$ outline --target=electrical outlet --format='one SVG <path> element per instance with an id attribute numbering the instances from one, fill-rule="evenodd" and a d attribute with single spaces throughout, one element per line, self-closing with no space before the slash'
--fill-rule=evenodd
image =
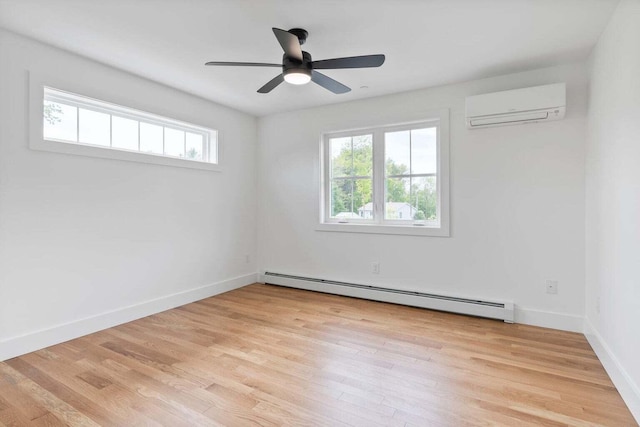
<path id="1" fill-rule="evenodd" d="M 373 262 L 372 265 L 372 273 L 375 274 L 379 274 L 380 272 L 380 263 L 378 262 Z"/>
<path id="2" fill-rule="evenodd" d="M 251 262 L 251 258 L 249 254 L 246 254 L 245 257 L 245 263 L 249 264 Z"/>
<path id="3" fill-rule="evenodd" d="M 558 281 L 556 280 L 547 280 L 546 283 L 546 292 L 549 294 L 557 294 L 558 292 Z"/>

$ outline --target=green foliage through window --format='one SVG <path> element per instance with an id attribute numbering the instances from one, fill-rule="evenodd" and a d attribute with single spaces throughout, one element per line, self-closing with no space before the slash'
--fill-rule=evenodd
<path id="1" fill-rule="evenodd" d="M 362 135 L 352 137 L 332 139 L 330 143 L 332 176 L 331 185 L 331 217 L 348 217 L 362 216 L 363 206 L 372 201 L 373 187 L 372 177 L 373 171 L 373 156 L 372 135 Z"/>
<path id="2" fill-rule="evenodd" d="M 385 174 L 385 219 L 398 220 L 437 220 L 437 178 L 435 172 L 435 128 L 428 128 L 391 133 L 386 143 L 390 154 L 386 155 L 384 168 Z M 330 168 L 330 217 L 335 218 L 352 218 L 373 219 L 373 134 L 333 138 L 329 138 Z M 432 131 L 431 140 L 424 135 Z M 422 173 L 414 173 L 418 169 Z"/>
<path id="3" fill-rule="evenodd" d="M 61 121 L 61 117 L 60 117 L 63 113 L 62 108 L 57 104 L 50 102 L 45 102 L 43 107 L 44 109 L 43 115 L 45 120 L 52 125 Z"/>

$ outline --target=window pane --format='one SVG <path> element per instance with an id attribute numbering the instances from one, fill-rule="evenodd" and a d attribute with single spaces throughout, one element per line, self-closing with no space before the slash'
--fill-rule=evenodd
<path id="1" fill-rule="evenodd" d="M 343 177 L 352 175 L 353 160 L 352 155 L 352 137 L 346 137 L 344 138 L 334 138 L 330 139 L 331 165 L 331 177 Z"/>
<path id="2" fill-rule="evenodd" d="M 331 217 L 336 218 L 347 218 L 352 217 L 354 209 L 353 208 L 353 181 L 349 179 L 341 179 L 331 181 Z"/>
<path id="3" fill-rule="evenodd" d="M 436 153 L 437 138 L 436 127 L 431 128 L 415 129 L 411 131 L 411 173 L 416 174 L 437 173 L 437 151 Z"/>
<path id="4" fill-rule="evenodd" d="M 370 135 L 360 135 L 352 137 L 336 138 L 330 139 L 331 164 L 331 178 L 350 176 L 372 176 L 373 164 L 373 137 Z"/>
<path id="5" fill-rule="evenodd" d="M 390 132 L 385 133 L 385 170 L 387 176 L 410 174 L 410 131 L 406 131 Z"/>
<path id="6" fill-rule="evenodd" d="M 373 207 L 372 203 L 373 187 L 373 183 L 372 179 L 358 179 L 354 180 L 348 179 L 338 179 L 331 182 L 331 217 L 346 219 L 352 218 L 359 219 L 369 219 L 373 218 Z"/>
<path id="7" fill-rule="evenodd" d="M 184 157 L 185 153 L 184 151 L 185 145 L 185 132 L 165 127 L 164 130 L 165 140 L 164 149 L 164 153 L 170 156 L 180 157 Z"/>
<path id="8" fill-rule="evenodd" d="M 142 122 L 140 122 L 140 152 L 162 154 L 164 153 L 163 146 L 163 127 Z"/>
<path id="9" fill-rule="evenodd" d="M 437 189 L 436 184 L 437 180 L 435 176 L 423 177 L 412 178 L 411 187 L 411 196 L 412 204 L 416 207 L 416 211 L 414 215 L 414 220 L 426 220 L 433 221 L 437 220 Z"/>
<path id="10" fill-rule="evenodd" d="M 203 135 L 186 132 L 186 158 L 194 160 L 203 160 Z"/>
<path id="11" fill-rule="evenodd" d="M 79 142 L 88 144 L 106 146 L 110 146 L 110 116 L 111 115 L 81 108 L 79 110 Z"/>
<path id="12" fill-rule="evenodd" d="M 48 101 L 44 101 L 43 118 L 43 134 L 44 138 L 71 141 L 77 142 L 77 108 L 72 106 Z"/>
<path id="13" fill-rule="evenodd" d="M 385 208 L 385 219 L 394 220 L 412 220 L 417 209 L 411 204 L 411 178 L 388 178 L 386 181 Z"/>
<path id="14" fill-rule="evenodd" d="M 357 214 L 359 218 L 372 219 L 373 217 L 373 206 L 372 202 L 373 190 L 373 179 L 357 179 L 353 181 L 353 206 L 354 208 L 352 212 Z"/>
<path id="15" fill-rule="evenodd" d="M 115 116 L 112 116 L 112 146 L 115 147 L 138 151 L 138 121 Z"/>
<path id="16" fill-rule="evenodd" d="M 361 135 L 359 136 L 354 136 L 352 140 L 353 144 L 353 175 L 358 176 L 365 176 L 369 177 L 372 176 L 373 166 L 373 135 Z"/>

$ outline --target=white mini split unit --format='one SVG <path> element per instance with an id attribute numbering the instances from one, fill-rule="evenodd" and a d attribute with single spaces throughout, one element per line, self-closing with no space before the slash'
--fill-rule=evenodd
<path id="1" fill-rule="evenodd" d="M 466 97 L 466 124 L 469 129 L 549 121 L 558 120 L 564 118 L 566 106 L 566 83 L 553 84 L 499 92 Z"/>

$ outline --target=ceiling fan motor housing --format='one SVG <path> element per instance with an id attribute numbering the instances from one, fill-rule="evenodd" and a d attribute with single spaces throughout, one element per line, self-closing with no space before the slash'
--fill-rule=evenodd
<path id="1" fill-rule="evenodd" d="M 306 51 L 302 51 L 303 55 L 303 61 L 301 62 L 284 54 L 283 57 L 283 74 L 286 75 L 292 73 L 297 73 L 306 74 L 311 76 L 312 70 L 312 58 L 310 54 Z"/>
<path id="2" fill-rule="evenodd" d="M 308 36 L 308 32 L 306 30 L 299 28 L 294 28 L 287 31 L 292 34 L 293 34 L 298 37 L 298 39 L 301 46 L 305 43 Z"/>

